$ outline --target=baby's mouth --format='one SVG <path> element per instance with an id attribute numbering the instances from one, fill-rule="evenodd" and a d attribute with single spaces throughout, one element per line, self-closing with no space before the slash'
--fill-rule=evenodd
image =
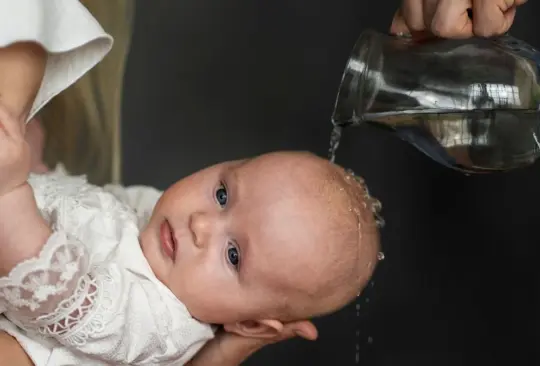
<path id="1" fill-rule="evenodd" d="M 177 245 L 172 228 L 169 223 L 168 220 L 164 220 L 160 227 L 160 233 L 161 245 L 164 252 L 167 256 L 171 258 L 174 263 Z"/>

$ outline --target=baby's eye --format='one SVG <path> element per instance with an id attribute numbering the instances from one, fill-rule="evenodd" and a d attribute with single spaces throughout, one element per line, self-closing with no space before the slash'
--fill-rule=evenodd
<path id="1" fill-rule="evenodd" d="M 237 247 L 233 244 L 229 243 L 226 251 L 227 259 L 231 265 L 232 265 L 237 269 L 238 269 L 240 262 L 240 254 Z"/>
<path id="2" fill-rule="evenodd" d="M 227 189 L 223 183 L 220 183 L 218 188 L 215 193 L 215 197 L 217 202 L 222 208 L 226 206 L 228 200 L 228 196 Z"/>

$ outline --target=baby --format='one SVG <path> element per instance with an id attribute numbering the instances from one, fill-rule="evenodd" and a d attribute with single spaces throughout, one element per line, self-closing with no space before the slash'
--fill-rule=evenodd
<path id="1" fill-rule="evenodd" d="M 28 175 L 29 155 L 20 126 L 0 109 L 0 277 L 0 328 L 17 338 L 36 365 L 111 364 L 148 365 L 184 365 L 213 336 L 216 326 L 249 337 L 271 337 L 285 322 L 312 318 L 336 311 L 354 299 L 367 283 L 376 265 L 379 248 L 377 213 L 380 207 L 357 178 L 332 163 L 308 153 L 296 152 L 271 153 L 251 159 L 221 163 L 184 178 L 162 193 L 148 187 L 92 186 L 81 177 L 71 177 L 59 171 L 41 175 Z"/>

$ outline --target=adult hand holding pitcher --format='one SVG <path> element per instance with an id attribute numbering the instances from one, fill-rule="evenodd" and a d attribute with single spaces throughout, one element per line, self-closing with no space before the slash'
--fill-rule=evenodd
<path id="1" fill-rule="evenodd" d="M 434 35 L 443 38 L 467 38 L 475 36 L 482 37 L 490 37 L 504 34 L 509 30 L 514 20 L 517 7 L 524 4 L 528 0 L 403 0 L 401 8 L 395 14 L 390 30 L 391 34 L 425 33 Z"/>

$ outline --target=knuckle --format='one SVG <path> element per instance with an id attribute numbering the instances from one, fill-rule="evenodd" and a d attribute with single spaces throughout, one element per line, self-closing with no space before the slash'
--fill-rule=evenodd
<path id="1" fill-rule="evenodd" d="M 423 0 L 404 0 L 401 7 L 399 11 L 404 22 L 409 31 L 416 32 L 421 31 L 425 29 L 425 25 L 423 17 Z"/>
<path id="2" fill-rule="evenodd" d="M 431 25 L 430 31 L 436 36 L 439 37 L 444 38 L 453 36 L 456 32 L 456 30 L 454 26 L 447 22 L 438 20 L 439 19 L 434 19 Z"/>
<path id="3" fill-rule="evenodd" d="M 494 28 L 492 27 L 488 27 L 481 25 L 475 25 L 477 24 L 473 25 L 473 31 L 475 36 L 488 38 L 486 37 L 492 37 L 505 32 L 500 32 Z"/>
<path id="4" fill-rule="evenodd" d="M 417 21 L 413 21 L 407 23 L 409 30 L 413 32 L 419 32 L 424 31 L 426 27 L 425 26 L 423 22 Z"/>

